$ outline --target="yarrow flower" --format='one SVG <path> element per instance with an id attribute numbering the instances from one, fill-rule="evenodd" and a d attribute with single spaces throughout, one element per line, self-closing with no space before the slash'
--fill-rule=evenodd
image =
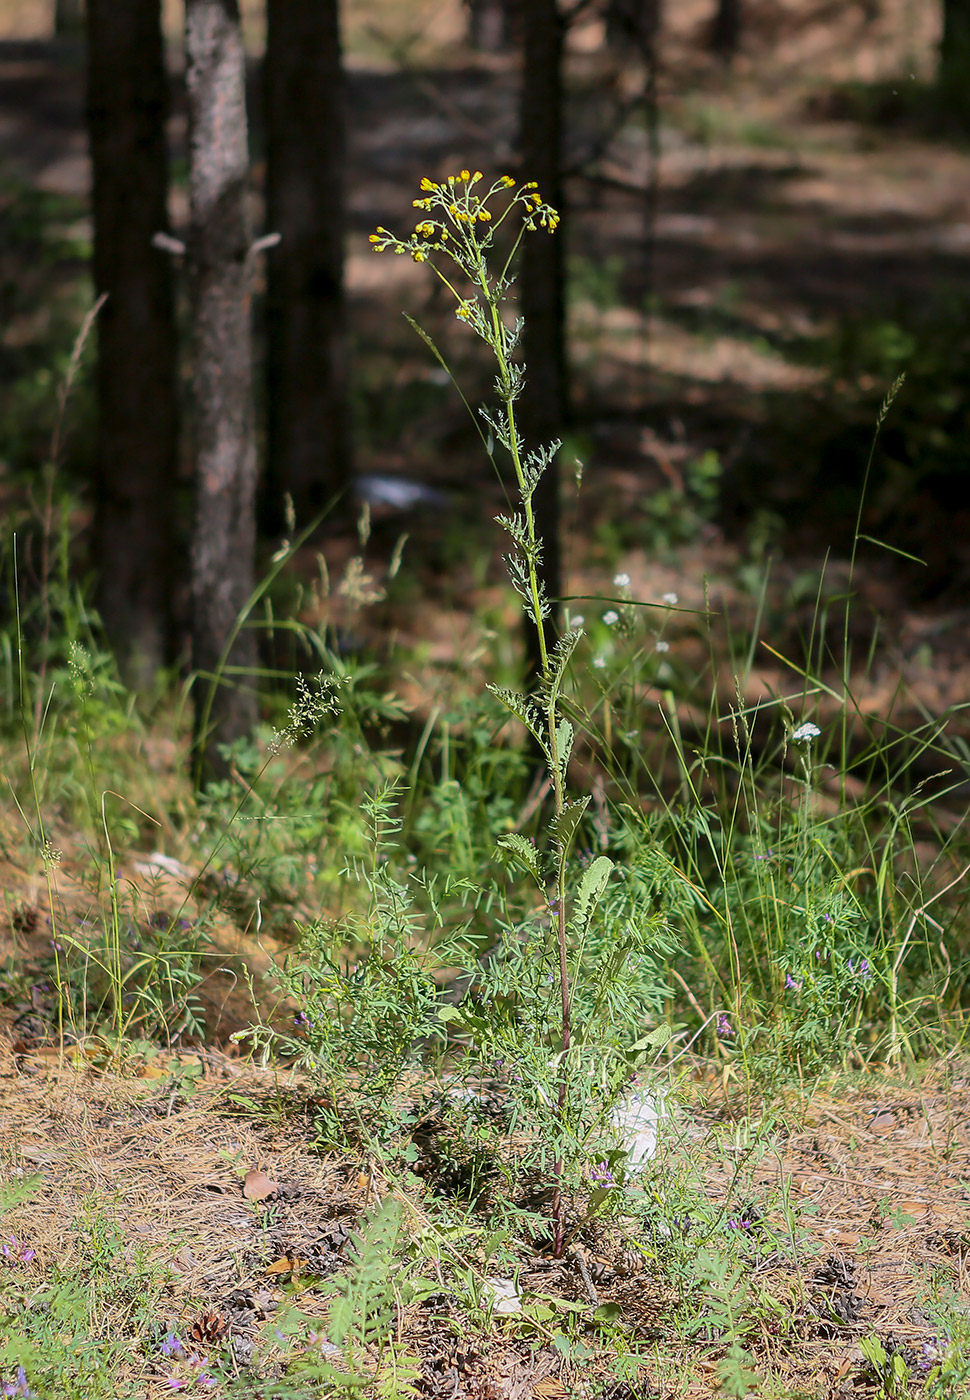
<path id="1" fill-rule="evenodd" d="M 569 628 L 579 628 L 584 624 L 585 620 L 584 616 L 580 614 L 577 614 L 570 617 L 569 622 Z"/>
<path id="2" fill-rule="evenodd" d="M 662 601 L 671 606 L 675 606 L 678 602 L 678 595 L 673 592 L 669 592 L 662 595 Z"/>
<path id="3" fill-rule="evenodd" d="M 795 729 L 791 736 L 792 742 L 810 742 L 811 740 L 820 736 L 821 732 L 820 728 L 812 722 L 805 722 Z"/>
<path id="4" fill-rule="evenodd" d="M 618 588 L 625 588 L 629 587 L 631 582 L 629 574 L 625 572 L 620 572 L 615 575 L 613 579 L 614 586 Z"/>
<path id="5" fill-rule="evenodd" d="M 667 653 L 670 649 L 670 643 L 663 639 L 659 639 L 655 644 L 655 650 L 659 653 Z"/>
<path id="6" fill-rule="evenodd" d="M 604 669 L 606 665 L 606 659 L 602 656 L 593 657 L 593 666 L 597 669 Z"/>
<path id="7" fill-rule="evenodd" d="M 603 622 L 608 626 L 614 626 L 619 620 L 619 613 L 612 609 L 608 609 L 603 615 Z"/>

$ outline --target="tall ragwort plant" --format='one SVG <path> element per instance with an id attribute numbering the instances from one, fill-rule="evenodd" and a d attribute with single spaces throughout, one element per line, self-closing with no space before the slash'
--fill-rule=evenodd
<path id="1" fill-rule="evenodd" d="M 410 256 L 416 263 L 426 263 L 455 299 L 455 315 L 483 340 L 495 358 L 497 410 L 481 409 L 480 434 L 491 457 L 496 440 L 505 448 L 513 466 L 519 507 L 497 518 L 513 544 L 505 559 L 511 580 L 537 633 L 541 667 L 534 696 L 492 684 L 489 689 L 525 727 L 539 748 L 549 772 L 553 805 L 549 856 L 520 834 L 505 834 L 499 841 L 526 869 L 544 892 L 552 884 L 551 914 L 558 954 L 560 1040 L 557 1104 L 560 1119 L 565 1117 L 569 1084 L 571 1032 L 570 947 L 582 944 L 596 901 L 605 889 L 614 865 L 607 856 L 598 856 L 585 867 L 573 891 L 568 888 L 569 851 L 590 798 L 567 795 L 567 770 L 576 731 L 562 712 L 562 693 L 569 661 L 584 632 L 572 627 L 550 647 L 545 627 L 552 608 L 539 577 L 543 543 L 538 533 L 532 499 L 545 472 L 553 469 L 560 442 L 526 448 L 517 426 L 516 405 L 524 383 L 524 367 L 512 359 L 523 327 L 522 318 L 507 319 L 502 312 L 513 280 L 511 268 L 522 237 L 543 230 L 554 235 L 561 216 L 542 199 L 534 181 L 521 184 L 504 175 L 485 188 L 482 173 L 464 170 L 439 183 L 423 177 L 414 207 L 421 212 L 412 234 L 402 239 L 380 226 L 370 239 L 375 251 Z M 561 1153 L 554 1164 L 556 1183 L 552 1206 L 554 1252 L 561 1253 L 565 1238 L 561 1182 L 564 1162 Z M 500 228 L 519 220 L 509 251 L 496 259 L 499 271 L 490 270 Z M 411 322 L 447 371 L 448 366 L 423 330 Z"/>

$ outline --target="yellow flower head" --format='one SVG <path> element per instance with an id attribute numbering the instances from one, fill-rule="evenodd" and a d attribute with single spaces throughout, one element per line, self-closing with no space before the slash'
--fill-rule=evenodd
<path id="1" fill-rule="evenodd" d="M 427 191 L 438 190 L 438 185 L 425 176 L 420 180 L 420 189 Z"/>
<path id="2" fill-rule="evenodd" d="M 492 217 L 491 212 L 484 208 L 478 209 L 477 218 L 481 221 L 489 221 Z"/>
<path id="3" fill-rule="evenodd" d="M 426 254 L 421 248 L 416 248 L 411 251 L 412 259 L 417 263 L 422 263 L 427 260 Z"/>
<path id="4" fill-rule="evenodd" d="M 471 178 L 471 174 L 469 170 L 464 169 L 460 171 L 459 179 L 464 182 L 469 182 Z"/>
<path id="5" fill-rule="evenodd" d="M 509 175 L 503 175 L 501 178 L 501 184 L 507 188 L 513 188 L 516 182 L 514 178 Z"/>

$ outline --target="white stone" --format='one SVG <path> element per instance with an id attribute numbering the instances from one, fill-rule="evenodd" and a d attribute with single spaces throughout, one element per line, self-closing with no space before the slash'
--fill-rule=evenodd
<path id="1" fill-rule="evenodd" d="M 642 1173 L 646 1165 L 657 1153 L 658 1129 L 662 1103 L 656 1094 L 634 1087 L 614 1108 L 611 1115 L 611 1126 L 619 1133 L 622 1144 L 627 1153 L 626 1168 L 630 1174 L 635 1175 Z"/>
<path id="2" fill-rule="evenodd" d="M 485 1278 L 485 1292 L 486 1298 L 491 1304 L 493 1313 L 497 1315 L 516 1315 L 522 1311 L 522 1299 L 515 1282 L 511 1280 Z"/>

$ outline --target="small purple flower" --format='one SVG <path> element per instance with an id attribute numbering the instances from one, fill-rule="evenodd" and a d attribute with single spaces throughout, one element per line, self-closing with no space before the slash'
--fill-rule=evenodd
<path id="1" fill-rule="evenodd" d="M 716 1026 L 716 1032 L 719 1037 L 726 1038 L 733 1037 L 735 1032 L 727 1015 L 723 1014 L 718 1015 Z"/>
<path id="2" fill-rule="evenodd" d="M 160 1345 L 160 1350 L 163 1355 L 175 1357 L 180 1357 L 184 1356 L 184 1349 L 180 1340 L 175 1334 L 170 1332 L 163 1342 Z"/>
<path id="3" fill-rule="evenodd" d="M 206 1388 L 210 1388 L 218 1384 L 217 1378 L 203 1371 L 198 1377 L 197 1384 Z"/>
<path id="4" fill-rule="evenodd" d="M 14 1236 L 10 1236 L 7 1241 L 0 1243 L 0 1260 L 12 1266 L 19 1263 L 26 1264 L 32 1262 L 36 1256 L 35 1250 L 24 1245 Z"/>
<path id="5" fill-rule="evenodd" d="M 795 980 L 789 972 L 786 972 L 785 981 L 785 985 L 786 989 L 800 990 L 802 983 Z"/>
<path id="6" fill-rule="evenodd" d="M 944 1335 L 932 1337 L 922 1344 L 920 1356 L 917 1361 L 917 1369 L 924 1374 L 929 1371 L 940 1361 L 942 1352 L 946 1350 L 950 1340 Z"/>
<path id="7" fill-rule="evenodd" d="M 727 1222 L 727 1228 L 737 1230 L 750 1230 L 752 1227 L 752 1220 L 745 1218 L 738 1219 L 736 1218 L 730 1218 Z"/>
<path id="8" fill-rule="evenodd" d="M 5 1397 L 34 1397 L 35 1393 L 30 1389 L 27 1383 L 25 1370 L 23 1366 L 18 1366 L 16 1376 L 16 1380 L 5 1384 L 0 1392 Z"/>
<path id="9" fill-rule="evenodd" d="M 591 1170 L 590 1175 L 592 1181 L 602 1186 L 608 1187 L 616 1185 L 616 1181 L 614 1176 L 606 1162 L 600 1162 Z"/>
<path id="10" fill-rule="evenodd" d="M 851 957 L 847 959 L 847 966 L 850 973 L 860 978 L 865 979 L 871 976 L 871 969 L 868 960 L 863 957 L 856 968 L 854 961 Z"/>

